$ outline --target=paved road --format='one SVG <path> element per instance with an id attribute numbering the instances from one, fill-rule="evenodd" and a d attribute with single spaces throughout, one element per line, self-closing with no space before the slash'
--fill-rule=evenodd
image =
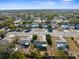
<path id="1" fill-rule="evenodd" d="M 79 32 L 75 31 L 76 32 L 67 32 L 59 31 L 55 31 L 51 33 L 47 32 L 31 32 L 27 33 L 21 32 L 10 32 L 7 34 L 15 34 L 17 36 L 24 36 L 36 34 L 37 35 L 43 35 L 50 34 L 52 36 L 56 36 L 69 37 L 77 37 L 79 34 Z"/>
<path id="2" fill-rule="evenodd" d="M 77 37 L 79 34 L 79 32 L 75 31 L 72 32 L 68 31 L 53 31 L 52 33 L 43 31 L 41 32 L 42 31 L 38 32 L 34 31 L 35 32 L 32 31 L 28 33 L 24 32 L 9 32 L 8 35 L 10 35 L 14 34 L 16 36 L 27 36 L 35 34 L 36 35 L 42 35 L 51 34 L 49 35 L 58 37 L 60 36 L 65 37 Z M 8 41 L 4 39 L 5 40 L 0 40 L 0 42 L 2 42 L 6 43 Z"/>
<path id="3" fill-rule="evenodd" d="M 79 32 L 75 31 L 72 32 L 68 31 L 53 31 L 52 33 L 43 31 L 41 32 L 42 31 L 38 32 L 34 31 L 35 32 L 32 31 L 28 33 L 24 32 L 9 32 L 8 35 L 10 35 L 14 34 L 16 36 L 27 36 L 35 34 L 38 35 L 42 35 L 51 34 L 49 35 L 58 37 L 60 36 L 65 37 L 77 37 L 79 34 Z M 6 43 L 8 41 L 3 39 L 1 41 L 0 39 L 0 43 L 3 42 L 1 43 Z"/>

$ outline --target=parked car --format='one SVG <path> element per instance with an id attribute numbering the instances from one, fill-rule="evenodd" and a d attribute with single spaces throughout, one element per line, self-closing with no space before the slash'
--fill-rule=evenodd
<path id="1" fill-rule="evenodd" d="M 79 30 L 79 24 L 76 24 L 75 27 L 76 30 Z"/>
<path id="2" fill-rule="evenodd" d="M 30 30 L 25 30 L 22 32 L 30 32 L 32 30 L 28 29 Z"/>

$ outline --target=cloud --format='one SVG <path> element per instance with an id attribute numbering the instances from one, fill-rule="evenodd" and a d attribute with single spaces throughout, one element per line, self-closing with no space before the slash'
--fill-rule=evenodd
<path id="1" fill-rule="evenodd" d="M 61 0 L 61 4 L 64 5 L 68 5 L 66 6 L 72 5 L 74 0 Z"/>

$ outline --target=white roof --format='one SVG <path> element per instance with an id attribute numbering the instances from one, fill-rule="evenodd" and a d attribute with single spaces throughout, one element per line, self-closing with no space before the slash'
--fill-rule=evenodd
<path id="1" fill-rule="evenodd" d="M 64 30 L 64 32 L 69 32 L 69 30 Z"/>
<path id="2" fill-rule="evenodd" d="M 79 32 L 79 30 L 75 30 L 78 32 Z"/>
<path id="3" fill-rule="evenodd" d="M 19 50 L 17 49 L 19 48 L 15 48 L 15 51 Z"/>
<path id="4" fill-rule="evenodd" d="M 47 44 L 43 44 L 41 45 L 47 47 Z"/>
<path id="5" fill-rule="evenodd" d="M 15 35 L 10 35 L 7 37 L 15 37 Z"/>
<path id="6" fill-rule="evenodd" d="M 29 45 L 29 43 L 25 43 L 25 45 Z"/>
<path id="7" fill-rule="evenodd" d="M 63 44 L 57 44 L 57 47 L 59 47 L 63 46 Z"/>

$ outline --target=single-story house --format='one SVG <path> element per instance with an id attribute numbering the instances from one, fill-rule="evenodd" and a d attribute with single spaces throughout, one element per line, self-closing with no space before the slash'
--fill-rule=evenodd
<path id="1" fill-rule="evenodd" d="M 62 50 L 67 51 L 67 49 L 69 49 L 67 42 L 67 41 L 62 38 L 61 38 L 57 40 L 56 41 L 56 46 L 58 50 Z"/>
<path id="2" fill-rule="evenodd" d="M 36 23 L 32 23 L 31 27 L 32 25 L 32 28 L 38 28 L 39 26 L 40 25 Z"/>
<path id="3" fill-rule="evenodd" d="M 34 42 L 34 46 L 40 50 L 47 50 L 47 46 L 46 42 L 42 42 L 42 41 L 35 40 Z"/>
<path id="4" fill-rule="evenodd" d="M 22 46 L 21 47 L 29 48 L 28 47 L 30 46 L 32 38 L 31 34 L 30 36 L 24 37 L 26 38 L 21 38 L 18 42 L 20 43 L 18 44 Z"/>
<path id="5" fill-rule="evenodd" d="M 42 27 L 44 28 L 48 28 L 46 27 L 48 26 L 43 24 Z"/>
<path id="6" fill-rule="evenodd" d="M 41 21 L 41 17 L 34 17 L 34 22 L 39 23 L 43 22 Z"/>
<path id="7" fill-rule="evenodd" d="M 65 29 L 69 29 L 69 25 L 61 25 L 61 28 Z"/>
<path id="8" fill-rule="evenodd" d="M 30 46 L 31 41 L 29 40 L 20 40 L 19 44 L 23 47 L 25 47 L 25 48 Z"/>
<path id="9" fill-rule="evenodd" d="M 75 29 L 75 24 L 71 24 L 68 26 L 72 29 Z"/>

